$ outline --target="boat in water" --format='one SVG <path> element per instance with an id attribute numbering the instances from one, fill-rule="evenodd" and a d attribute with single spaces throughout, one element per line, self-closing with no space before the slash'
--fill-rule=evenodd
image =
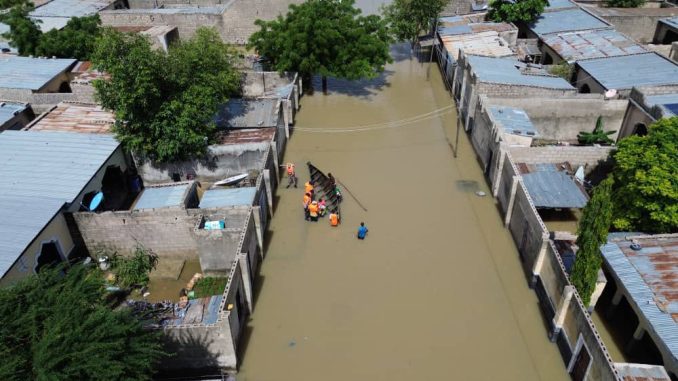
<path id="1" fill-rule="evenodd" d="M 310 174 L 310 178 L 314 183 L 317 195 L 316 199 L 324 198 L 326 202 L 328 212 L 335 210 L 341 215 L 340 208 L 339 208 L 342 198 L 336 194 L 335 190 L 328 176 L 310 162 L 307 162 Z"/>

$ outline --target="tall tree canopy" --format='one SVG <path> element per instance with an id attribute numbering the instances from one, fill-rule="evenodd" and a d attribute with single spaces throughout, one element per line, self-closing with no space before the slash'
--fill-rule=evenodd
<path id="1" fill-rule="evenodd" d="M 164 354 L 158 333 L 144 329 L 128 310 L 112 310 L 104 302 L 105 292 L 102 278 L 98 270 L 91 270 L 77 264 L 64 275 L 57 269 L 43 269 L 39 275 L 32 276 L 11 287 L 0 289 L 0 350 L 3 360 L 0 364 L 0 379 L 10 381 L 43 380 L 151 380 L 156 365 Z"/>
<path id="2" fill-rule="evenodd" d="M 258 20 L 254 23 L 261 28 L 250 37 L 248 46 L 255 49 L 270 62 L 277 71 L 296 71 L 308 80 L 314 73 L 323 76 L 323 89 L 326 89 L 326 78 L 330 76 L 352 80 L 376 77 L 387 62 L 392 62 L 389 52 L 390 37 L 386 22 L 377 15 L 361 16 L 359 10 L 355 8 L 353 0 L 309 0 L 299 5 L 291 5 L 285 18 L 279 16 L 276 20 L 268 21 Z"/>
<path id="3" fill-rule="evenodd" d="M 613 200 L 615 205 L 613 223 L 616 229 L 626 231 L 638 231 L 658 233 L 678 232 L 678 116 L 667 119 L 662 119 L 651 125 L 646 136 L 633 136 L 621 140 L 614 155 L 615 166 L 613 170 L 616 185 Z"/>
<path id="4" fill-rule="evenodd" d="M 602 262 L 600 251 L 600 246 L 606 242 L 612 218 L 612 205 L 611 196 L 613 181 L 611 177 L 602 182 L 594 189 L 593 196 L 584 209 L 582 217 L 579 223 L 577 241 L 578 250 L 576 254 L 575 263 L 570 276 L 571 282 L 575 286 L 585 305 L 588 306 L 597 281 Z"/>
<path id="5" fill-rule="evenodd" d="M 543 11 L 548 2 L 547 0 L 490 0 L 490 9 L 487 15 L 487 19 L 496 22 L 501 22 L 516 23 L 523 22 L 528 23 L 536 19 Z"/>
<path id="6" fill-rule="evenodd" d="M 134 34 L 124 34 L 109 30 L 100 37 L 92 60 L 96 68 L 110 74 L 110 80 L 99 80 L 94 83 L 98 98 L 103 106 L 115 112 L 116 120 L 113 130 L 120 141 L 131 150 L 143 154 L 158 162 L 166 162 L 186 159 L 204 154 L 216 128 L 213 119 L 219 105 L 227 101 L 229 97 L 238 93 L 240 84 L 240 76 L 233 67 L 234 56 L 230 48 L 222 42 L 214 29 L 200 28 L 192 39 L 171 46 L 168 54 L 152 49 L 150 43 L 145 37 Z"/>
<path id="7" fill-rule="evenodd" d="M 76 58 L 82 60 L 88 60 L 94 48 L 94 41 L 101 34 L 99 15 L 71 18 L 65 27 L 59 30 L 55 29 L 42 33 L 36 21 L 27 16 L 34 9 L 33 4 L 25 0 L 0 0 L 0 9 L 6 9 L 6 13 L 0 13 L 0 21 L 8 25 L 11 29 L 2 36 L 10 40 L 10 45 L 16 48 L 19 54 L 25 56 L 29 55 L 64 58 Z"/>
<path id="8" fill-rule="evenodd" d="M 427 32 L 432 21 L 436 19 L 448 1 L 446 0 L 394 0 L 391 4 L 384 7 L 383 10 L 384 16 L 388 23 L 395 38 L 400 41 L 409 41 L 414 45 L 421 32 Z"/>

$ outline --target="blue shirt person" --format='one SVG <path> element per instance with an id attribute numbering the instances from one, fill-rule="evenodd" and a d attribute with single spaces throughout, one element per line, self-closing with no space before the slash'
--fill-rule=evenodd
<path id="1" fill-rule="evenodd" d="M 357 238 L 360 239 L 365 239 L 368 229 L 365 225 L 364 222 L 361 222 L 360 225 L 359 229 L 358 227 Z"/>

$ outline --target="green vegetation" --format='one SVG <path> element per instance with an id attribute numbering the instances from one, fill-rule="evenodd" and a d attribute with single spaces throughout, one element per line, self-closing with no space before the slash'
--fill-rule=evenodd
<path id="1" fill-rule="evenodd" d="M 10 381 L 39 380 L 151 380 L 158 362 L 164 355 L 158 332 L 145 330 L 127 309 L 113 310 L 103 302 L 106 294 L 100 271 L 77 265 L 68 269 L 66 273 L 61 268 L 45 268 L 37 275 L 31 276 L 10 287 L 0 289 L 0 353 L 3 359 L 0 369 L 0 379 Z"/>
<path id="2" fill-rule="evenodd" d="M 617 131 L 604 131 L 603 128 L 602 115 L 597 118 L 595 129 L 591 132 L 583 132 L 583 131 L 578 134 L 578 139 L 579 143 L 584 145 L 603 144 L 611 144 L 615 142 L 608 137 Z"/>
<path id="3" fill-rule="evenodd" d="M 605 2 L 607 7 L 616 8 L 634 8 L 642 6 L 645 2 L 645 0 L 606 0 Z"/>
<path id="4" fill-rule="evenodd" d="M 10 26 L 10 31 L 2 35 L 10 40 L 11 46 L 16 47 L 20 55 L 28 55 L 65 58 L 76 58 L 80 60 L 88 60 L 93 52 L 95 40 L 101 33 L 100 20 L 98 15 L 70 19 L 65 27 L 60 30 L 53 29 L 45 33 L 41 32 L 35 21 L 27 16 L 34 9 L 33 4 L 24 0 L 0 0 L 0 9 L 7 9 L 6 13 L 0 15 L 0 21 Z"/>
<path id="5" fill-rule="evenodd" d="M 353 0 L 309 0 L 299 5 L 290 5 L 287 15 L 271 21 L 258 20 L 254 23 L 261 28 L 250 37 L 248 47 L 253 48 L 269 62 L 276 71 L 295 71 L 300 73 L 306 84 L 310 84 L 311 75 L 318 74 L 322 76 L 323 90 L 327 90 L 327 76 L 352 80 L 376 77 L 387 62 L 392 62 L 389 52 L 390 37 L 386 22 L 377 15 L 361 16 L 359 10 L 355 8 Z"/>
<path id="6" fill-rule="evenodd" d="M 447 0 L 394 0 L 391 4 L 384 7 L 382 11 L 385 19 L 389 24 L 392 33 L 396 40 L 401 41 L 409 41 L 413 46 L 422 31 L 427 32 L 430 27 L 432 22 L 436 19 L 447 3 Z"/>
<path id="7" fill-rule="evenodd" d="M 121 288 L 141 287 L 146 286 L 149 281 L 149 273 L 157 266 L 158 258 L 156 254 L 142 247 L 137 247 L 134 253 L 131 257 L 126 257 L 115 254 L 110 257 L 111 263 L 111 271 L 116 275 L 116 282 Z"/>
<path id="8" fill-rule="evenodd" d="M 536 19 L 543 12 L 545 7 L 549 3 L 545 0 L 518 0 L 514 1 L 506 0 L 490 0 L 490 9 L 487 15 L 487 19 L 491 21 L 498 22 L 519 23 L 521 22 L 528 23 Z"/>
<path id="9" fill-rule="evenodd" d="M 225 291 L 226 285 L 228 281 L 228 277 L 206 277 L 198 280 L 195 284 L 193 290 L 195 294 L 194 298 L 201 298 L 216 295 L 221 295 Z"/>
<path id="10" fill-rule="evenodd" d="M 143 36 L 106 30 L 98 40 L 92 60 L 96 68 L 109 73 L 112 79 L 95 81 L 97 96 L 103 107 L 115 111 L 116 121 L 113 130 L 120 141 L 129 149 L 158 162 L 168 162 L 196 157 L 205 153 L 216 129 L 213 119 L 219 106 L 238 93 L 240 85 L 240 76 L 233 67 L 236 58 L 229 47 L 224 44 L 215 30 L 207 28 L 199 28 L 193 38 L 171 46 L 168 54 L 153 49 L 147 39 Z"/>
<path id="11" fill-rule="evenodd" d="M 571 65 L 566 61 L 561 61 L 559 64 L 551 66 L 548 70 L 549 73 L 562 78 L 569 82 L 572 76 L 573 65 Z"/>
<path id="12" fill-rule="evenodd" d="M 613 181 L 611 177 L 602 182 L 594 189 L 593 196 L 584 209 L 582 217 L 578 227 L 578 235 L 576 243 L 578 248 L 574 265 L 570 277 L 572 284 L 576 287 L 586 307 L 589 305 L 591 296 L 594 290 L 602 262 L 600 251 L 600 246 L 606 242 L 608 233 L 612 218 L 612 205 L 611 196 Z"/>
<path id="13" fill-rule="evenodd" d="M 678 116 L 667 119 L 662 119 L 651 125 L 646 136 L 632 136 L 619 141 L 617 150 L 613 156 L 615 163 L 613 174 L 616 185 L 613 197 L 614 204 L 613 225 L 616 229 L 623 231 L 641 231 L 651 233 L 668 233 L 678 231 Z"/>

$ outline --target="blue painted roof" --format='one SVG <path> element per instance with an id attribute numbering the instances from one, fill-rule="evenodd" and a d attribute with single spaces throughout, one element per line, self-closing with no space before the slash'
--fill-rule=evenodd
<path id="1" fill-rule="evenodd" d="M 11 119 L 16 115 L 26 110 L 26 105 L 22 103 L 0 102 L 0 127 Z"/>
<path id="2" fill-rule="evenodd" d="M 674 359 L 678 358 L 678 323 L 673 319 L 672 314 L 678 314 L 678 303 L 675 299 L 676 291 L 676 284 L 675 280 L 677 275 L 676 260 L 678 256 L 678 239 L 674 238 L 661 239 L 650 236 L 638 239 L 642 249 L 636 251 L 630 248 L 632 242 L 628 241 L 609 242 L 601 247 L 601 252 L 619 286 L 624 290 L 633 309 L 642 315 L 649 324 L 649 331 L 654 331 L 661 340 L 657 345 L 662 352 L 662 347 L 666 348 Z M 662 303 L 662 310 L 657 304 Z"/>
<path id="3" fill-rule="evenodd" d="M 99 11 L 109 6 L 114 1 L 102 0 L 52 0 L 38 7 L 30 13 L 30 16 L 35 17 L 64 17 L 66 18 L 87 16 L 96 14 Z"/>
<path id="4" fill-rule="evenodd" d="M 659 106 L 662 110 L 665 117 L 678 116 L 678 109 L 676 109 L 676 104 L 678 104 L 678 93 L 672 93 L 674 94 L 654 95 L 650 96 L 646 96 L 645 99 L 647 106 L 651 108 L 655 106 Z"/>
<path id="5" fill-rule="evenodd" d="M 0 206 L 0 273 L 4 274 L 65 203 L 72 203 L 118 147 L 119 143 L 111 136 L 107 135 L 68 133 L 61 132 L 5 131 L 0 134 Z"/>
<path id="6" fill-rule="evenodd" d="M 587 202 L 587 198 L 581 189 L 575 184 L 573 179 L 563 172 L 548 170 L 550 171 L 540 171 L 524 174 L 522 176 L 523 182 L 534 203 L 535 207 L 540 208 L 583 208 Z"/>
<path id="7" fill-rule="evenodd" d="M 629 89 L 635 86 L 652 86 L 659 85 L 678 84 L 678 65 L 671 61 L 655 53 L 647 53 L 645 54 L 631 55 L 578 61 L 577 64 L 606 89 Z"/>
<path id="8" fill-rule="evenodd" d="M 569 0 L 548 0 L 549 5 L 545 7 L 545 11 L 549 11 L 559 9 L 570 8 L 577 7 L 577 5 L 571 1 Z"/>
<path id="9" fill-rule="evenodd" d="M 579 8 L 575 8 L 543 13 L 529 26 L 531 30 L 539 36 L 552 33 L 569 31 L 573 31 L 593 29 L 609 28 L 609 24 L 606 23 Z"/>
<path id="10" fill-rule="evenodd" d="M 0 23 L 0 34 L 2 34 L 10 31 L 10 27 L 6 24 L 2 23 Z"/>
<path id="11" fill-rule="evenodd" d="M 0 58 L 0 88 L 9 88 L 22 89 L 39 90 L 59 74 L 67 70 L 78 61 L 74 59 L 52 59 L 12 56 Z"/>
<path id="12" fill-rule="evenodd" d="M 496 106 L 490 106 L 488 109 L 495 123 L 501 127 L 506 133 L 533 137 L 538 135 L 537 131 L 524 110 L 519 108 Z"/>
<path id="13" fill-rule="evenodd" d="M 674 28 L 678 29 L 678 16 L 674 17 L 662 19 L 661 19 L 658 21 L 664 23 L 673 28 Z"/>
<path id="14" fill-rule="evenodd" d="M 486 57 L 467 55 L 468 62 L 471 64 L 472 70 L 477 76 L 480 81 L 501 84 L 506 84 L 520 86 L 530 86 L 557 89 L 574 89 L 569 83 L 560 77 L 525 74 L 520 71 L 516 66 L 522 64 L 518 61 L 510 58 L 500 58 Z"/>
<path id="15" fill-rule="evenodd" d="M 468 34 L 472 33 L 472 30 L 470 26 L 466 24 L 467 25 L 459 25 L 447 27 L 439 27 L 438 30 L 438 34 L 442 36 L 451 35 Z"/>
<path id="16" fill-rule="evenodd" d="M 134 209 L 149 209 L 171 207 L 183 207 L 185 204 L 186 193 L 191 183 L 180 183 L 182 184 L 163 186 L 145 188 L 134 205 Z"/>
<path id="17" fill-rule="evenodd" d="M 440 17 L 438 22 L 442 23 L 451 22 L 449 23 L 455 22 L 459 22 L 465 19 L 460 16 L 457 15 L 453 16 Z"/>
<path id="18" fill-rule="evenodd" d="M 199 205 L 200 208 L 209 208 L 245 205 L 249 206 L 253 205 L 256 189 L 255 187 L 242 187 L 242 188 L 210 189 L 206 191 L 203 195 Z"/>
<path id="19" fill-rule="evenodd" d="M 648 52 L 641 46 L 615 30 L 611 29 L 603 29 L 561 33 L 552 34 L 542 37 L 544 44 L 548 46 L 564 59 L 570 62 L 586 59 L 644 53 Z"/>

